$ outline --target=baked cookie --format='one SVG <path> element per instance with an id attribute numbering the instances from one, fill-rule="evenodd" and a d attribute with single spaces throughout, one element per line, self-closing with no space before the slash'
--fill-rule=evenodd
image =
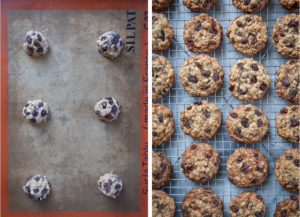
<path id="1" fill-rule="evenodd" d="M 283 188 L 290 192 L 299 192 L 300 180 L 300 172 L 299 174 L 300 168 L 300 162 L 299 164 L 300 158 L 300 149 L 288 149 L 280 155 L 279 156 L 276 161 L 274 168 L 275 175 L 277 180 Z"/>
<path id="2" fill-rule="evenodd" d="M 211 179 L 217 174 L 220 164 L 219 153 L 211 145 L 204 143 L 192 143 L 185 151 L 182 156 L 182 160 L 180 164 L 182 171 L 187 178 L 195 182 L 201 183 L 205 183 Z"/>
<path id="3" fill-rule="evenodd" d="M 94 109 L 94 110 L 97 116 L 98 116 L 100 120 L 108 122 L 111 122 L 117 119 L 120 112 L 121 106 L 118 100 L 112 97 L 106 97 L 101 99 L 95 104 Z"/>
<path id="4" fill-rule="evenodd" d="M 160 51 L 167 50 L 171 43 L 174 33 L 173 27 L 172 26 L 169 22 L 167 18 L 164 14 L 156 13 L 152 13 L 152 50 L 155 51 Z"/>
<path id="5" fill-rule="evenodd" d="M 208 217 L 208 216 L 215 217 L 223 217 L 223 203 L 221 199 L 215 194 L 211 188 L 199 187 L 201 188 L 195 188 L 188 192 L 185 196 L 182 202 L 181 209 L 183 217 L 199 216 Z"/>
<path id="6" fill-rule="evenodd" d="M 118 33 L 114 31 L 108 31 L 101 35 L 96 42 L 99 52 L 104 56 L 108 58 L 113 59 L 117 58 L 120 54 L 123 48 L 124 44 L 122 39 Z"/>
<path id="7" fill-rule="evenodd" d="M 122 190 L 123 186 L 123 183 L 121 179 L 118 175 L 111 173 L 107 173 L 102 176 L 101 175 L 97 183 L 98 184 L 98 188 L 105 196 L 113 198 L 117 198 Z"/>
<path id="8" fill-rule="evenodd" d="M 299 206 L 300 202 L 299 199 L 299 195 L 292 195 L 291 194 L 290 199 L 286 199 L 282 201 L 277 204 L 275 214 L 274 212 L 274 217 L 299 217 L 300 215 L 300 211 Z"/>
<path id="9" fill-rule="evenodd" d="M 184 5 L 188 8 L 193 12 L 201 12 L 205 11 L 210 8 L 215 4 L 217 3 L 217 0 L 182 0 Z"/>
<path id="10" fill-rule="evenodd" d="M 261 10 L 268 4 L 269 0 L 232 0 L 232 4 L 237 8 L 247 13 L 252 13 L 257 12 Z"/>
<path id="11" fill-rule="evenodd" d="M 243 104 L 234 108 L 229 114 L 226 121 L 226 128 L 228 133 L 232 139 L 238 142 L 249 144 L 254 143 L 260 141 L 264 137 L 267 132 L 269 128 L 269 124 L 268 119 L 264 112 L 255 106 L 250 104 Z"/>
<path id="12" fill-rule="evenodd" d="M 173 217 L 175 213 L 176 208 L 174 200 L 172 197 L 168 196 L 168 194 L 161 190 L 153 190 L 152 193 L 152 217 Z"/>
<path id="13" fill-rule="evenodd" d="M 196 56 L 192 56 L 185 60 L 184 64 L 181 67 L 179 73 L 179 79 L 184 88 L 186 92 L 194 96 L 198 96 L 203 97 L 216 92 L 222 86 L 223 82 L 224 72 L 217 59 L 204 54 Z"/>
<path id="14" fill-rule="evenodd" d="M 173 0 L 152 0 L 152 10 L 157 11 L 159 11 L 166 10 L 170 4 L 171 4 Z"/>
<path id="15" fill-rule="evenodd" d="M 180 114 L 181 127 L 184 133 L 190 136 L 201 140 L 205 140 L 212 137 L 217 131 L 221 124 L 222 115 L 219 109 L 216 105 L 205 100 L 192 104 L 185 108 Z"/>
<path id="16" fill-rule="evenodd" d="M 23 43 L 23 47 L 26 53 L 34 57 L 41 56 L 45 55 L 48 51 L 49 46 L 47 38 L 43 36 L 43 34 L 37 31 L 31 30 L 27 32 L 25 38 L 26 40 L 24 44 Z"/>
<path id="17" fill-rule="evenodd" d="M 237 186 L 242 187 L 252 187 L 261 185 L 267 177 L 268 173 L 268 163 L 266 158 L 264 154 L 252 148 L 246 148 L 242 147 L 235 150 L 229 157 L 227 163 L 227 168 L 228 178 L 231 183 Z"/>
<path id="18" fill-rule="evenodd" d="M 223 32 L 222 27 L 216 18 L 211 17 L 203 13 L 199 15 L 194 17 L 193 17 L 184 25 L 184 29 L 183 38 L 186 45 L 191 52 L 198 53 L 203 52 L 207 53 L 212 51 L 216 49 L 220 45 L 222 37 Z"/>
<path id="19" fill-rule="evenodd" d="M 240 60 L 239 60 L 233 65 L 229 74 L 229 89 L 236 98 L 243 101 L 258 100 L 262 98 L 267 91 L 269 87 L 270 83 L 270 77 L 267 71 L 262 64 L 255 60 L 251 58 L 245 58 Z"/>
<path id="20" fill-rule="evenodd" d="M 290 11 L 291 12 L 298 13 L 299 11 L 299 7 L 300 1 L 298 0 L 279 0 L 279 2 L 282 6 L 284 8 Z"/>
<path id="21" fill-rule="evenodd" d="M 174 131 L 174 122 L 172 112 L 173 111 L 166 106 L 161 104 L 155 103 L 153 103 L 152 106 L 152 145 L 158 146 L 162 144 L 163 142 L 167 142 L 170 138 Z"/>
<path id="22" fill-rule="evenodd" d="M 47 103 L 39 99 L 35 100 L 29 100 L 23 108 L 22 113 L 24 117 L 26 120 L 27 121 L 33 124 L 40 124 L 46 122 L 49 118 L 50 116 L 49 107 Z"/>
<path id="23" fill-rule="evenodd" d="M 30 199 L 37 200 L 43 200 L 47 198 L 51 191 L 51 186 L 46 176 L 43 176 L 39 174 L 37 174 L 28 180 L 26 184 L 24 184 L 23 189 L 23 191 L 27 194 Z"/>
<path id="24" fill-rule="evenodd" d="M 284 15 L 277 18 L 275 24 L 274 22 L 272 37 L 272 41 L 278 53 L 283 56 L 287 56 L 291 58 L 299 58 L 300 48 L 300 42 L 299 27 L 300 15 L 298 14 L 286 14 L 288 15 Z"/>
<path id="25" fill-rule="evenodd" d="M 291 143 L 300 144 L 300 129 L 299 125 L 300 111 L 300 105 L 289 105 L 291 106 L 286 106 L 282 108 L 276 118 L 276 122 L 277 134 L 283 138 L 284 138 L 291 142 Z"/>
<path id="26" fill-rule="evenodd" d="M 298 59 L 293 59 L 288 61 L 284 64 L 282 64 L 276 74 L 276 84 L 275 82 L 276 90 L 277 94 L 284 99 L 290 101 L 290 102 L 299 104 L 300 102 L 300 60 Z"/>
<path id="27" fill-rule="evenodd" d="M 257 53 L 262 50 L 266 46 L 268 38 L 267 27 L 266 23 L 262 22 L 262 17 L 255 15 L 243 15 L 239 16 L 232 20 L 228 27 L 226 34 L 230 42 L 234 46 L 235 50 L 245 55 L 252 55 Z"/>
<path id="28" fill-rule="evenodd" d="M 259 195 L 254 192 L 250 191 L 246 191 L 232 198 L 229 204 L 229 213 L 231 217 L 244 217 L 251 216 L 260 217 L 264 217 L 266 213 L 266 206 L 263 201 L 263 198 Z"/>
<path id="29" fill-rule="evenodd" d="M 165 154 L 161 153 L 163 152 L 156 151 L 152 151 L 152 188 L 154 189 L 158 189 L 165 185 L 170 179 L 172 175 L 173 171 L 172 166 L 169 161 Z"/>
<path id="30" fill-rule="evenodd" d="M 172 87 L 174 82 L 174 72 L 173 68 L 171 64 L 166 57 L 155 54 L 152 54 L 152 96 L 153 100 L 157 99 L 162 98 L 167 95 L 167 94 Z"/>

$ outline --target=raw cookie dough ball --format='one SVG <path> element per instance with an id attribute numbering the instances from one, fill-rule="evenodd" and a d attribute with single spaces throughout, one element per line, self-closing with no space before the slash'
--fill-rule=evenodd
<path id="1" fill-rule="evenodd" d="M 97 41 L 96 41 L 99 52 L 103 54 L 105 57 L 113 59 L 119 56 L 122 50 L 123 46 L 123 41 L 119 34 L 117 32 L 113 31 L 109 31 L 100 36 Z"/>
<path id="2" fill-rule="evenodd" d="M 113 122 L 112 121 L 117 119 L 120 112 L 121 105 L 117 99 L 110 97 L 106 97 L 97 102 L 95 106 L 94 105 L 94 110 L 97 115 L 101 120 L 109 122 Z"/>
<path id="3" fill-rule="evenodd" d="M 40 124 L 47 121 L 50 115 L 49 112 L 49 107 L 47 103 L 42 101 L 43 100 L 37 99 L 39 100 L 30 100 L 28 101 L 23 109 L 22 113 L 26 120 L 32 123 L 33 124 Z"/>
<path id="4" fill-rule="evenodd" d="M 105 174 L 99 178 L 98 183 L 98 187 L 101 192 L 108 197 L 117 198 L 122 190 L 123 187 L 123 183 L 121 179 L 118 175 L 111 173 L 107 173 Z"/>
<path id="5" fill-rule="evenodd" d="M 32 30 L 31 30 L 26 33 L 26 41 L 23 45 L 23 47 L 26 53 L 34 57 L 41 56 L 45 55 L 48 51 L 48 46 L 49 48 L 48 41 L 40 32 Z"/>
<path id="6" fill-rule="evenodd" d="M 51 186 L 46 176 L 41 176 L 43 175 L 38 174 L 29 179 L 28 181 L 23 187 L 24 192 L 28 195 L 28 197 L 34 200 L 41 200 L 46 199 L 46 197 L 50 194 L 51 188 Z"/>

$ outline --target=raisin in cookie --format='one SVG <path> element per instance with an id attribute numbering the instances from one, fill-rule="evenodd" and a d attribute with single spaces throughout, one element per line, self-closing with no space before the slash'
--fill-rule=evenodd
<path id="1" fill-rule="evenodd" d="M 157 151 L 152 151 L 152 188 L 154 189 L 158 189 L 162 187 L 164 185 L 170 180 L 173 170 L 171 165 L 166 155 L 161 152 Z"/>
<path id="2" fill-rule="evenodd" d="M 186 177 L 195 182 L 201 183 L 205 183 L 211 179 L 217 174 L 220 164 L 219 153 L 211 145 L 204 143 L 192 143 L 185 151 L 183 154 L 181 163 L 180 164 L 182 171 Z"/>
<path id="3" fill-rule="evenodd" d="M 224 72 L 217 59 L 204 54 L 196 56 L 192 56 L 185 60 L 184 64 L 181 67 L 179 73 L 179 79 L 184 88 L 186 92 L 192 95 L 197 96 L 203 97 L 216 92 L 222 86 L 223 82 Z"/>
<path id="4" fill-rule="evenodd" d="M 180 114 L 181 127 L 184 133 L 192 137 L 197 139 L 204 140 L 212 137 L 216 132 L 220 126 L 222 117 L 221 113 L 219 109 L 216 105 L 205 100 L 204 100 L 190 105 L 183 110 Z"/>
<path id="5" fill-rule="evenodd" d="M 158 51 L 167 50 L 171 43 L 174 33 L 174 31 L 172 26 L 169 22 L 167 18 L 164 14 L 157 13 L 153 13 L 152 16 L 152 50 L 154 51 Z"/>
<path id="6" fill-rule="evenodd" d="M 25 38 L 26 40 L 24 44 L 23 43 L 23 47 L 26 53 L 31 56 L 36 57 L 45 55 L 48 51 L 49 46 L 47 38 L 43 36 L 43 34 L 37 31 L 31 30 L 27 32 Z"/>
<path id="7" fill-rule="evenodd" d="M 251 58 L 245 58 L 240 60 L 239 60 L 234 64 L 229 73 L 229 88 L 233 95 L 238 99 L 244 101 L 254 100 L 258 100 L 262 98 L 267 91 L 269 87 L 270 83 L 270 77 L 267 71 L 262 64 L 255 60 Z"/>
<path id="8" fill-rule="evenodd" d="M 282 201 L 277 204 L 275 214 L 274 212 L 274 217 L 299 217 L 300 215 L 300 211 L 299 206 L 300 202 L 299 199 L 299 195 L 292 195 L 291 194 L 290 199 L 286 199 Z"/>
<path id="9" fill-rule="evenodd" d="M 203 52 L 207 53 L 212 51 L 216 49 L 220 45 L 222 37 L 222 31 L 223 33 L 222 27 L 216 18 L 211 17 L 203 13 L 199 15 L 191 18 L 184 26 L 184 31 L 183 35 L 184 41 L 186 45 L 191 52 L 198 53 Z"/>
<path id="10" fill-rule="evenodd" d="M 244 217 L 251 216 L 260 217 L 264 217 L 266 213 L 266 206 L 263 201 L 263 198 L 259 195 L 254 192 L 250 191 L 246 191 L 232 198 L 229 204 L 229 213 L 231 217 Z"/>
<path id="11" fill-rule="evenodd" d="M 264 182 L 267 177 L 268 171 L 268 163 L 264 154 L 252 148 L 246 148 L 242 147 L 235 150 L 229 157 L 227 163 L 227 168 L 228 178 L 231 183 L 240 187 L 252 187 L 260 185 Z"/>
<path id="12" fill-rule="evenodd" d="M 217 0 L 182 0 L 184 5 L 192 11 L 195 12 L 200 12 L 205 11 L 210 8 L 215 4 L 216 4 Z"/>
<path id="13" fill-rule="evenodd" d="M 269 0 L 232 0 L 232 4 L 237 8 L 247 13 L 252 13 L 257 12 L 261 10 L 268 4 Z"/>
<path id="14" fill-rule="evenodd" d="M 274 22 L 272 37 L 272 41 L 278 53 L 283 56 L 287 56 L 293 58 L 299 58 L 300 48 L 300 42 L 299 27 L 300 15 L 298 14 L 286 14 L 288 15 L 284 15 L 277 18 L 275 24 Z"/>
<path id="15" fill-rule="evenodd" d="M 269 124 L 268 119 L 264 112 L 255 106 L 250 104 L 243 104 L 234 108 L 229 114 L 226 121 L 226 127 L 227 131 L 231 138 L 238 142 L 249 144 L 254 143 L 260 141 L 264 137 L 267 132 L 269 128 Z"/>
<path id="16" fill-rule="evenodd" d="M 300 102 L 300 60 L 292 59 L 281 65 L 279 70 L 277 71 L 276 76 L 276 84 L 275 82 L 276 90 L 277 94 L 284 99 L 297 104 Z"/>
<path id="17" fill-rule="evenodd" d="M 209 216 L 214 217 L 223 217 L 223 203 L 221 199 L 215 194 L 211 188 L 199 187 L 201 188 L 195 188 L 188 192 L 185 196 L 182 202 L 181 209 L 183 217 L 199 216 L 203 216 L 205 217 Z"/>
<path id="18" fill-rule="evenodd" d="M 170 4 L 171 4 L 173 0 L 152 0 L 152 10 L 157 11 L 159 11 L 166 10 Z"/>
<path id="19" fill-rule="evenodd" d="M 152 144 L 156 146 L 160 145 L 164 142 L 167 142 L 170 138 L 174 131 L 174 122 L 172 112 L 172 110 L 168 108 L 168 107 L 161 104 L 155 103 L 153 103 L 152 106 Z"/>
<path id="20" fill-rule="evenodd" d="M 277 179 L 281 186 L 290 192 L 299 192 L 300 178 L 300 172 L 299 174 L 300 166 L 300 149 L 288 149 L 280 155 L 277 159 L 274 167 L 274 171 Z"/>
<path id="21" fill-rule="evenodd" d="M 276 118 L 276 126 L 278 135 L 286 139 L 292 143 L 300 144 L 300 129 L 299 125 L 300 111 L 300 105 L 291 105 L 282 108 Z"/>
<path id="22" fill-rule="evenodd" d="M 152 193 L 152 217 L 173 217 L 175 213 L 176 208 L 174 200 L 172 197 L 168 196 L 168 194 L 161 190 L 153 190 Z"/>
<path id="23" fill-rule="evenodd" d="M 153 100 L 155 100 L 163 97 L 166 96 L 169 91 L 172 87 L 174 82 L 174 72 L 173 68 L 171 64 L 166 57 L 155 54 L 152 54 L 152 96 Z"/>
<path id="24" fill-rule="evenodd" d="M 226 34 L 230 42 L 234 46 L 235 50 L 245 55 L 252 55 L 257 53 L 262 50 L 266 46 L 268 38 L 267 27 L 266 23 L 263 22 L 261 17 L 256 15 L 242 15 L 232 20 L 228 27 Z"/>
<path id="25" fill-rule="evenodd" d="M 299 7 L 300 1 L 298 0 L 279 0 L 279 2 L 282 6 L 284 8 L 290 11 L 291 12 L 298 13 L 299 11 Z"/>

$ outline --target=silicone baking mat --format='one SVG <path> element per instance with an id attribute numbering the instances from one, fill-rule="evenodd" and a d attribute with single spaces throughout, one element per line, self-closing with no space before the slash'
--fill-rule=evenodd
<path id="1" fill-rule="evenodd" d="M 155 101 L 165 105 L 172 109 L 175 123 L 175 131 L 169 142 L 163 144 L 159 147 L 152 147 L 165 153 L 173 166 L 173 175 L 171 181 L 162 188 L 175 199 L 177 212 L 175 216 L 181 216 L 180 206 L 185 194 L 193 188 L 201 186 L 211 187 L 218 196 L 223 200 L 224 208 L 224 216 L 229 216 L 228 209 L 228 205 L 231 198 L 244 191 L 249 190 L 253 190 L 262 196 L 267 208 L 266 216 L 273 216 L 277 203 L 289 197 L 291 194 L 284 190 L 276 180 L 273 170 L 275 161 L 278 155 L 287 149 L 299 147 L 288 142 L 277 135 L 275 125 L 275 120 L 276 116 L 282 107 L 290 103 L 280 98 L 276 93 L 274 84 L 276 72 L 281 64 L 288 60 L 279 55 L 273 46 L 271 36 L 274 23 L 277 17 L 290 13 L 283 9 L 277 0 L 271 0 L 265 9 L 255 14 L 261 16 L 268 27 L 269 40 L 266 48 L 259 53 L 251 57 L 262 63 L 269 73 L 271 77 L 271 84 L 269 89 L 263 99 L 258 101 L 244 102 L 237 100 L 231 93 L 228 88 L 228 74 L 233 64 L 239 59 L 247 57 L 234 50 L 226 35 L 227 27 L 233 18 L 245 14 L 233 6 L 231 0 L 219 0 L 216 5 L 206 13 L 218 19 L 223 28 L 223 39 L 220 47 L 208 54 L 218 59 L 225 73 L 224 82 L 220 90 L 216 93 L 202 98 L 196 97 L 192 97 L 184 91 L 183 87 L 179 81 L 178 74 L 179 70 L 185 59 L 192 55 L 197 55 L 197 54 L 189 52 L 183 40 L 183 34 L 184 24 L 192 17 L 200 13 L 193 13 L 182 4 L 182 0 L 174 0 L 172 5 L 164 12 L 174 28 L 174 38 L 170 47 L 167 51 L 158 53 L 167 57 L 173 65 L 175 72 L 175 82 L 173 87 L 167 96 L 160 100 Z M 184 134 L 180 126 L 180 112 L 188 105 L 201 99 L 205 99 L 217 105 L 220 109 L 222 113 L 222 124 L 215 136 L 205 142 L 211 145 L 219 151 L 221 164 L 218 174 L 206 184 L 197 184 L 187 179 L 183 174 L 180 167 L 181 157 L 186 147 L 190 145 L 193 141 L 198 141 Z M 267 158 L 269 165 L 269 171 L 267 180 L 260 186 L 253 188 L 238 188 L 229 182 L 226 170 L 226 164 L 229 156 L 237 147 L 252 147 L 264 153 Z M 270 127 L 267 134 L 261 142 L 249 145 L 240 144 L 233 141 L 229 136 L 226 130 L 225 122 L 229 112 L 238 105 L 250 103 L 255 105 L 263 110 L 269 119 Z"/>
<path id="2" fill-rule="evenodd" d="M 63 8 L 6 8 L 7 50 L 7 103 L 3 97 L 1 102 L 7 113 L 7 117 L 2 112 L 2 117 L 7 118 L 7 145 L 2 139 L 2 151 L 7 146 L 7 163 L 2 157 L 2 167 L 7 166 L 7 176 L 2 173 L 2 191 L 8 194 L 2 197 L 2 210 L 7 207 L 7 215 L 18 213 L 35 214 L 48 211 L 59 214 L 77 211 L 101 214 L 103 216 L 115 213 L 132 216 L 146 214 L 146 195 L 141 193 L 146 184 L 142 180 L 142 156 L 141 151 L 146 142 L 145 131 L 140 129 L 144 123 L 144 110 L 140 101 L 145 95 L 142 80 L 145 64 L 141 59 L 145 54 L 145 41 L 144 16 L 145 4 L 138 3 L 132 10 L 125 7 L 133 7 L 131 1 L 117 7 L 112 3 L 93 8 L 93 1 L 89 1 L 92 8 L 74 9 L 76 2 L 69 9 Z M 28 99 L 42 99 L 50 105 L 51 119 L 43 126 L 35 127 L 24 121 L 21 110 Z M 120 57 L 114 60 L 103 57 L 97 50 L 96 41 L 99 36 L 108 30 L 117 30 L 123 39 L 125 46 Z M 33 175 L 38 174 L 46 175 L 51 183 L 52 191 L 49 198 L 41 202 L 34 201 L 27 198 L 22 189 L 22 185 Z M 46 56 L 39 58 L 32 58 L 25 53 L 22 46 L 26 32 L 32 29 L 42 32 L 49 39 L 50 51 Z M 101 122 L 94 113 L 93 108 L 99 97 L 112 96 L 118 99 L 122 105 L 120 117 L 112 123 Z M 118 173 L 124 182 L 123 191 L 116 200 L 106 197 L 98 190 L 97 183 L 99 176 L 108 172 Z M 2 127 L 6 124 L 2 118 Z M 5 78 L 2 73 L 2 83 Z"/>

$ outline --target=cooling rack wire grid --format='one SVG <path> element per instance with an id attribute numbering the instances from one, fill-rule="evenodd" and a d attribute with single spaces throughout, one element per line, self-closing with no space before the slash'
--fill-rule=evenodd
<path id="1" fill-rule="evenodd" d="M 174 32 L 174 37 L 171 45 L 167 51 L 157 52 L 156 53 L 167 57 L 172 64 L 175 71 L 175 82 L 168 95 L 161 99 L 154 101 L 165 105 L 172 109 L 175 126 L 175 130 L 170 140 L 158 147 L 153 147 L 154 150 L 161 151 L 166 154 L 173 167 L 173 174 L 171 180 L 162 189 L 175 199 L 176 207 L 176 217 L 182 216 L 180 209 L 181 203 L 186 193 L 193 188 L 203 186 L 212 188 L 215 193 L 223 200 L 224 210 L 224 216 L 229 216 L 228 208 L 231 198 L 244 191 L 251 190 L 261 195 L 267 207 L 267 211 L 266 216 L 270 217 L 273 216 L 277 203 L 289 197 L 291 194 L 283 189 L 277 181 L 273 170 L 276 159 L 284 150 L 291 148 L 298 148 L 298 145 L 292 144 L 283 139 L 276 134 L 275 121 L 276 116 L 282 107 L 291 104 L 282 99 L 276 94 L 275 83 L 276 72 L 282 64 L 288 60 L 277 53 L 273 45 L 271 36 L 274 22 L 276 18 L 289 12 L 281 7 L 277 0 L 271 0 L 267 6 L 261 11 L 254 14 L 261 16 L 268 27 L 268 43 L 265 49 L 253 56 L 248 56 L 262 63 L 270 75 L 271 79 L 270 88 L 262 99 L 257 101 L 243 102 L 236 99 L 231 93 L 228 88 L 228 74 L 233 64 L 239 59 L 247 57 L 235 51 L 225 35 L 229 24 L 235 17 L 246 14 L 233 6 L 231 0 L 219 0 L 215 6 L 207 11 L 208 15 L 217 18 L 223 28 L 223 37 L 221 45 L 214 51 L 209 53 L 209 55 L 217 58 L 225 73 L 223 85 L 217 93 L 204 97 L 193 97 L 184 91 L 183 87 L 179 81 L 178 74 L 179 70 L 185 59 L 192 55 L 198 54 L 189 52 L 183 40 L 183 33 L 184 25 L 190 18 L 199 14 L 192 12 L 182 4 L 182 0 L 174 0 L 172 4 L 167 10 L 159 13 L 164 13 L 173 26 Z M 180 112 L 188 105 L 192 103 L 204 99 L 216 104 L 220 109 L 222 113 L 222 122 L 221 126 L 214 137 L 205 141 L 217 149 L 220 155 L 221 164 L 218 174 L 211 180 L 207 183 L 203 184 L 194 183 L 186 178 L 181 171 L 180 165 L 181 157 L 184 151 L 192 142 L 201 140 L 196 140 L 184 134 L 180 126 Z M 252 147 L 264 153 L 267 158 L 269 164 L 268 179 L 260 186 L 252 188 L 239 188 L 229 182 L 226 170 L 226 164 L 229 156 L 237 147 Z M 229 136 L 226 130 L 225 121 L 230 111 L 239 104 L 245 104 L 250 103 L 255 105 L 263 110 L 269 119 L 269 131 L 262 141 L 251 145 L 240 144 L 232 140 Z"/>

